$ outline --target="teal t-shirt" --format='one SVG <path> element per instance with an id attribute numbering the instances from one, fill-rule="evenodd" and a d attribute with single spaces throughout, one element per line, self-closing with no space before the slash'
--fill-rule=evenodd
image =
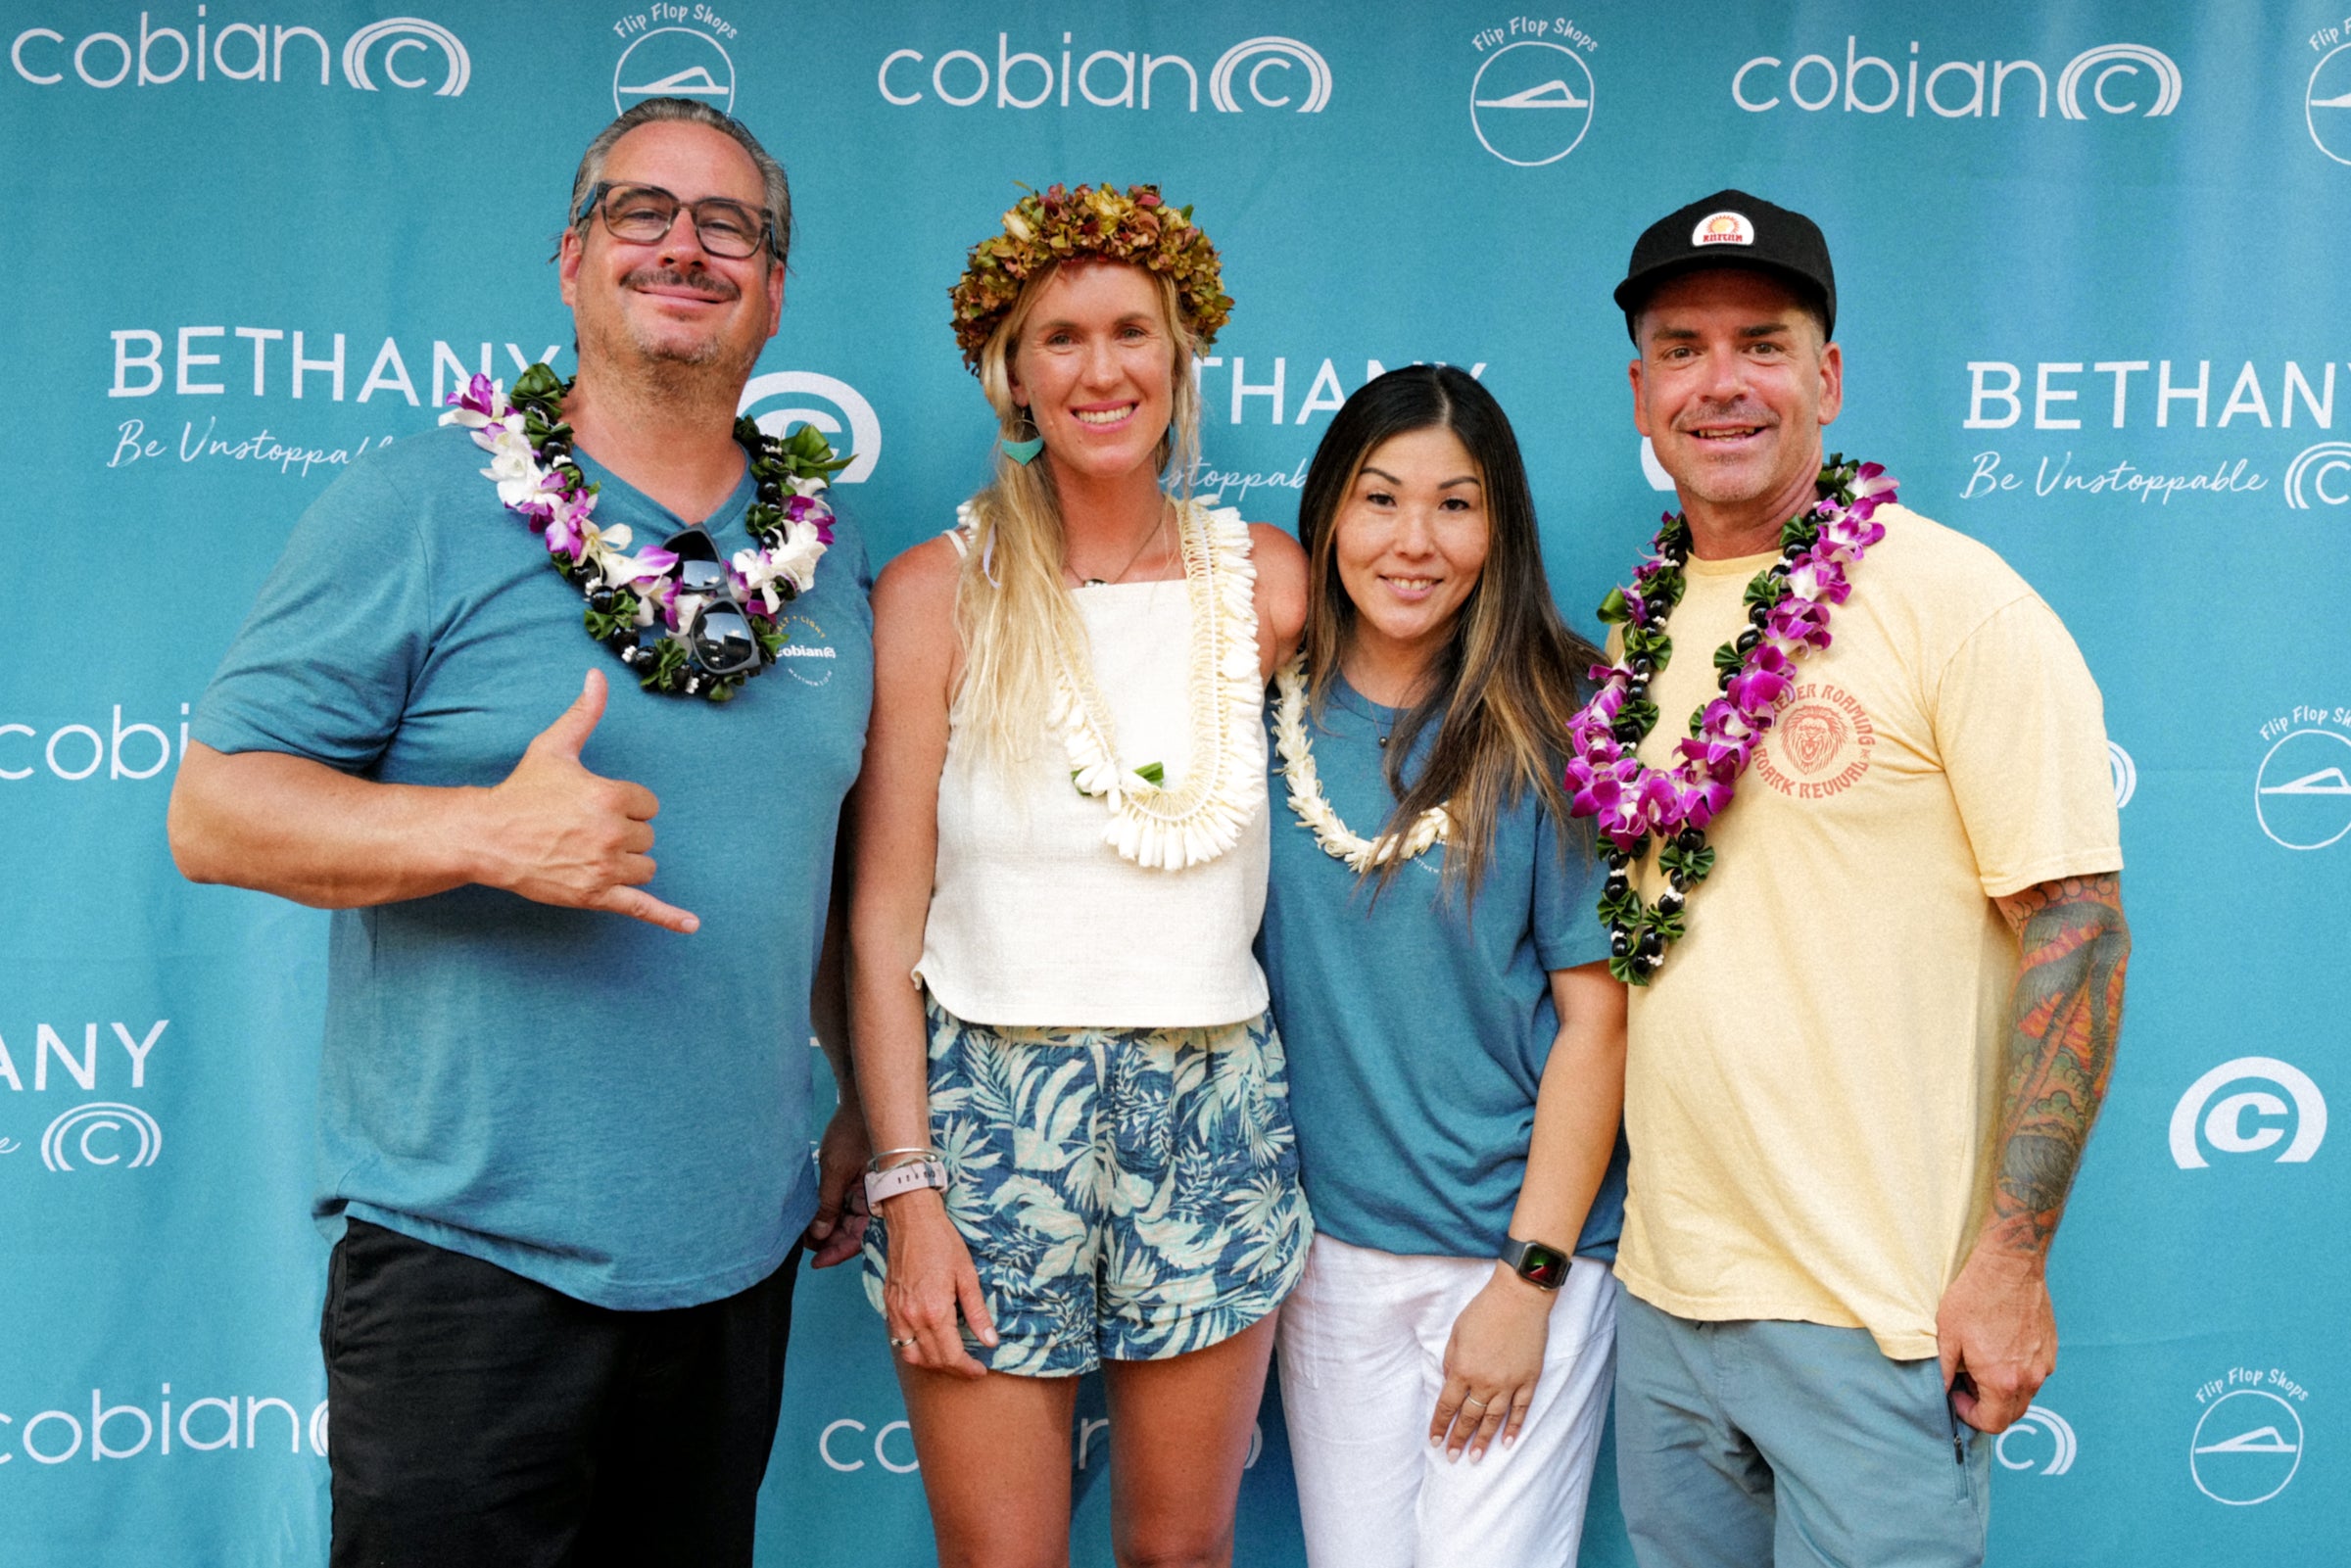
<path id="1" fill-rule="evenodd" d="M 1541 1076 L 1559 1027 L 1548 974 L 1606 959 L 1608 939 L 1594 911 L 1604 873 L 1583 824 L 1559 824 L 1530 794 L 1503 815 L 1473 911 L 1441 881 L 1442 846 L 1407 864 L 1374 902 L 1373 885 L 1328 854 L 1290 809 L 1277 748 L 1271 755 L 1273 825 L 1269 896 L 1258 947 L 1287 1057 L 1303 1181 L 1319 1229 L 1350 1244 L 1401 1255 L 1492 1257 L 1504 1242 L 1524 1171 Z M 1374 837 L 1396 806 L 1382 771 L 1382 743 L 1401 712 L 1367 701 L 1340 680 L 1307 729 L 1323 792 L 1342 821 L 1361 836 Z M 1575 1247 L 1578 1255 L 1612 1259 L 1622 1217 L 1626 1150 L 1621 1139 Z M 1424 766 L 1437 732 L 1424 726 L 1404 770 L 1408 782 Z"/>
<path id="2" fill-rule="evenodd" d="M 470 434 L 451 427 L 397 443 L 358 462 L 305 512 L 192 720 L 192 736 L 222 752 L 289 752 L 381 783 L 490 786 L 508 775 L 530 740 L 575 700 L 587 669 L 606 672 L 610 701 L 581 759 L 592 772 L 644 784 L 659 798 L 651 893 L 701 918 L 700 930 L 683 936 L 617 915 L 553 908 L 482 886 L 333 915 L 321 1073 L 318 1215 L 355 1214 L 610 1307 L 647 1310 L 713 1301 L 753 1284 L 779 1265 L 812 1214 L 810 995 L 830 888 L 839 807 L 859 767 L 872 688 L 870 571 L 857 531 L 843 518 L 811 591 L 789 605 L 789 653 L 724 705 L 647 692 L 582 627 L 582 594 L 551 567 L 542 541 L 501 504 Z M 629 524 L 633 549 L 662 542 L 681 520 L 584 456 L 601 527 Z M 748 476 L 707 521 L 724 553 L 745 547 Z"/>

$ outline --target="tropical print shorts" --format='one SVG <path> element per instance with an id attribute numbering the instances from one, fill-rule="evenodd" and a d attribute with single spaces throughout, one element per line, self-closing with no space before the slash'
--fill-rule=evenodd
<path id="1" fill-rule="evenodd" d="M 1270 1017 L 1205 1029 L 996 1028 L 962 1022 L 927 1000 L 931 1126 L 952 1175 L 946 1203 L 970 1249 L 1000 1344 L 991 1351 L 965 1332 L 970 1354 L 993 1370 L 1032 1376 L 1079 1375 L 1109 1359 L 1160 1359 L 1211 1346 L 1250 1326 L 1276 1307 L 1302 1272 L 1314 1230 L 1298 1176 L 1283 1052 Z M 866 1232 L 867 1293 L 879 1311 L 888 1247 L 879 1217 Z"/>

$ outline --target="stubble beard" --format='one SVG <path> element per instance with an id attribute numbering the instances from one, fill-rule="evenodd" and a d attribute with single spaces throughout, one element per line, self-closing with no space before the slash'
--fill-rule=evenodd
<path id="1" fill-rule="evenodd" d="M 1689 464 L 1689 473 L 1672 473 L 1679 493 L 1717 509 L 1739 508 L 1770 499 L 1793 482 L 1790 476 L 1779 472 L 1796 433 L 1785 423 L 1764 412 L 1735 404 L 1723 407 L 1701 409 L 1699 420 L 1751 423 L 1766 432 L 1774 450 L 1738 463 L 1717 463 L 1707 451 L 1708 443 L 1691 436 L 1686 443 L 1695 460 Z"/>
<path id="2" fill-rule="evenodd" d="M 1770 472 L 1754 468 L 1718 471 L 1708 464 L 1700 463 L 1691 474 L 1674 476 L 1678 488 L 1709 506 L 1723 508 L 1743 506 L 1762 499 L 1778 487 Z"/>
<path id="3" fill-rule="evenodd" d="M 740 396 L 765 341 L 738 346 L 729 342 L 723 329 L 715 326 L 696 338 L 682 341 L 654 330 L 651 325 L 619 309 L 581 324 L 581 350 L 607 371 L 660 397 L 698 402 L 722 398 L 731 404 Z M 726 280 L 704 273 L 682 274 L 668 269 L 644 268 L 623 279 L 624 290 L 645 282 L 714 286 L 733 300 L 742 292 Z"/>

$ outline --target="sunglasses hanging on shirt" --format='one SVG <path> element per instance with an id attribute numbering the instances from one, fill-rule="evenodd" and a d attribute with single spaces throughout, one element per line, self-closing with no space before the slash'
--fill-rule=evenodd
<path id="1" fill-rule="evenodd" d="M 772 660 L 789 639 L 783 605 L 814 586 L 818 564 L 833 542 L 834 514 L 825 498 L 830 479 L 851 459 L 835 455 L 820 432 L 805 422 L 783 438 L 765 432 L 749 416 L 738 416 L 732 434 L 744 451 L 755 493 L 743 518 L 753 546 L 727 558 L 699 524 L 679 532 L 661 548 L 629 555 L 627 528 L 602 529 L 594 521 L 596 488 L 575 461 L 561 406 L 571 388 L 544 364 L 534 364 L 519 377 L 510 396 L 483 374 L 453 395 L 442 422 L 470 428 L 474 443 L 500 459 L 483 474 L 498 481 L 500 499 L 540 536 L 550 562 L 585 598 L 583 621 L 589 637 L 614 650 L 647 690 L 725 702 Z"/>
<path id="2" fill-rule="evenodd" d="M 716 543 L 701 525 L 689 526 L 670 537 L 662 546 L 679 558 L 671 574 L 677 586 L 675 609 L 679 635 L 685 639 L 693 665 L 711 677 L 751 677 L 761 672 L 766 656 L 745 610 L 737 598 Z"/>

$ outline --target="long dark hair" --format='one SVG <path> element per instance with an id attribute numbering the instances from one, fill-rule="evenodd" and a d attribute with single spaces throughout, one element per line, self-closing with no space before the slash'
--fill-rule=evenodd
<path id="1" fill-rule="evenodd" d="M 1472 376 L 1454 366 L 1413 365 L 1378 376 L 1346 400 L 1317 451 L 1300 496 L 1299 534 L 1310 560 L 1309 608 L 1304 640 L 1312 709 L 1319 716 L 1356 628 L 1357 610 L 1340 581 L 1334 546 L 1336 520 L 1367 457 L 1384 443 L 1408 432 L 1442 427 L 1459 439 L 1476 464 L 1483 485 L 1490 535 L 1485 564 L 1432 667 L 1427 689 L 1394 726 L 1383 766 L 1396 806 L 1380 836 L 1402 834 L 1426 808 L 1443 804 L 1452 818 L 1443 874 L 1474 896 L 1489 858 L 1497 820 L 1530 788 L 1559 820 L 1568 814 L 1561 780 L 1566 725 L 1581 702 L 1581 676 L 1601 655 L 1561 622 L 1549 592 L 1533 501 L 1515 437 L 1499 404 Z M 1437 736 L 1427 765 L 1409 788 L 1402 781 L 1402 766 L 1422 728 L 1434 724 Z M 1391 856 L 1376 871 L 1382 887 L 1402 862 Z"/>

